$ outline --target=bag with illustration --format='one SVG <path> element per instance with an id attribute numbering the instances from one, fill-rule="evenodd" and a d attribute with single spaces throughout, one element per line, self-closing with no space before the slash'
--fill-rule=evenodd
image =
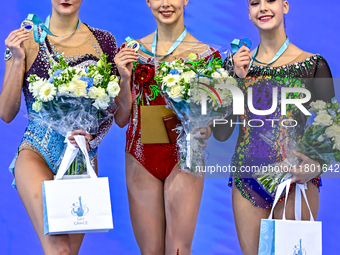
<path id="1" fill-rule="evenodd" d="M 295 209 L 295 220 L 286 220 L 285 216 L 286 202 L 288 198 L 288 191 L 292 180 L 289 179 L 278 186 L 271 213 L 268 219 L 261 219 L 261 228 L 259 246 L 258 255 L 310 255 L 308 254 L 318 255 L 322 255 L 322 223 L 315 221 L 310 209 L 305 191 L 305 185 L 296 184 Z M 281 195 L 286 187 L 286 194 L 285 203 L 282 220 L 273 220 L 273 211 Z M 301 192 L 302 192 L 310 213 L 310 221 L 301 221 Z"/>
<path id="2" fill-rule="evenodd" d="M 67 178 L 63 178 L 65 173 L 75 158 L 79 150 L 69 142 L 64 157 L 54 181 L 44 181 L 42 185 L 43 193 L 43 205 L 44 227 L 44 234 L 47 235 L 95 232 L 106 232 L 113 228 L 113 224 L 111 208 L 109 185 L 107 177 L 102 178 L 98 178 L 91 165 L 86 147 L 85 137 L 81 136 L 74 136 L 79 146 L 85 157 L 87 169 L 87 175 L 71 176 Z"/>

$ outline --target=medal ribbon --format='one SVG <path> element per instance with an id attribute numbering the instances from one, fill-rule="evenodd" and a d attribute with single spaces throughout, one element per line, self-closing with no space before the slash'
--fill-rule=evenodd
<path id="1" fill-rule="evenodd" d="M 259 46 L 256 48 L 252 57 L 252 59 L 249 66 L 251 66 L 254 61 L 261 64 L 265 65 L 269 65 L 273 63 L 278 60 L 287 49 L 290 43 L 289 38 L 288 40 L 288 36 L 286 40 L 284 43 L 271 61 L 267 63 L 265 63 L 258 61 L 255 57 L 257 54 Z"/>
<path id="2" fill-rule="evenodd" d="M 56 37 L 64 37 L 69 36 L 74 34 L 80 26 L 81 22 L 80 19 L 79 19 L 77 27 L 71 34 L 61 36 L 55 35 L 49 30 L 50 19 L 50 15 L 49 15 L 44 24 L 41 20 L 37 15 L 33 14 L 29 14 L 27 18 L 27 20 L 32 21 L 34 25 L 33 30 L 33 31 L 35 42 L 39 43 L 43 43 L 47 35 L 47 34 Z M 43 31 L 41 35 L 39 36 L 38 30 L 38 26 L 40 26 L 41 27 Z"/>
<path id="3" fill-rule="evenodd" d="M 156 55 L 156 49 L 157 45 L 158 33 L 156 29 L 152 45 L 152 52 L 151 52 L 148 50 L 142 45 L 140 45 L 140 50 L 145 53 L 153 57 L 165 57 L 173 53 L 176 48 L 183 42 L 187 34 L 188 33 L 186 27 L 185 29 L 175 42 L 171 47 L 167 53 L 168 54 L 162 55 Z M 127 37 L 125 40 L 128 42 L 129 42 L 133 39 L 131 37 Z"/>

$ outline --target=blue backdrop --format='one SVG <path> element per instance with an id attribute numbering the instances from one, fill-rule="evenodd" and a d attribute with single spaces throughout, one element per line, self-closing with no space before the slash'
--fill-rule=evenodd
<path id="1" fill-rule="evenodd" d="M 22 102 L 21 111 L 13 122 L 6 124 L 0 120 L 0 225 L 0 254 L 13 255 L 21 254 L 30 255 L 43 254 L 39 241 L 16 191 L 11 187 L 12 177 L 8 170 L 24 131 L 27 121 L 23 115 L 26 111 Z M 115 223 L 115 229 L 107 233 L 86 235 L 80 254 L 108 254 L 131 255 L 138 254 L 138 247 L 135 241 L 130 223 L 124 169 L 125 130 L 114 126 L 100 146 L 99 159 L 99 172 L 101 176 L 109 176 Z M 307 51 L 323 55 L 327 59 L 335 78 L 340 76 L 339 54 L 337 46 L 339 42 L 340 4 L 338 0 L 313 0 L 303 1 L 289 0 L 291 9 L 286 20 L 287 33 L 293 43 Z M 214 255 L 241 254 L 234 225 L 231 203 L 231 189 L 227 187 L 228 178 L 206 178 L 205 185 L 193 246 L 193 255 Z M 185 23 L 190 33 L 204 42 L 220 45 L 225 49 L 234 38 L 250 37 L 255 45 L 258 44 L 259 38 L 257 30 L 248 19 L 246 0 L 191 0 L 186 9 Z M 128 34 L 134 38 L 140 38 L 154 31 L 155 21 L 144 0 L 136 0 L 85 0 L 82 5 L 80 16 L 82 21 L 96 27 L 110 31 L 116 36 L 119 45 Z M 324 254 L 338 254 L 340 249 L 340 226 L 338 214 L 340 207 L 338 195 L 340 191 L 340 180 L 325 179 L 320 195 L 320 209 L 319 218 L 323 223 L 323 244 Z M 18 28 L 29 12 L 44 18 L 52 11 L 50 1 L 12 0 L 2 2 L 0 41 L 4 41 L 11 31 Z M 227 143 L 220 143 L 212 139 L 208 141 L 208 148 L 214 147 L 209 163 L 228 162 L 233 151 L 237 133 Z M 0 81 L 4 73 L 4 62 L 0 60 Z M 5 49 L 4 43 L 0 48 L 4 53 Z M 336 87 L 337 96 L 340 90 Z"/>

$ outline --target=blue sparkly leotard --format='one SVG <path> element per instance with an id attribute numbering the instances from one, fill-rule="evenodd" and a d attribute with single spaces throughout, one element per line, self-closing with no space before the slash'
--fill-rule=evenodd
<path id="1" fill-rule="evenodd" d="M 49 59 L 53 62 L 58 61 L 57 55 L 63 53 L 67 62 L 72 66 L 85 67 L 91 64 L 95 64 L 99 60 L 102 53 L 108 54 L 108 61 L 112 63 L 117 50 L 115 37 L 112 34 L 104 30 L 96 29 L 86 25 L 91 32 L 87 39 L 82 44 L 75 47 L 70 47 L 59 44 L 48 38 L 41 44 L 34 46 L 39 47 L 38 52 L 31 66 L 24 76 L 23 92 L 24 94 L 28 113 L 32 112 L 32 105 L 35 100 L 28 88 L 29 84 L 27 79 L 30 75 L 35 74 L 42 78 L 49 78 L 48 71 L 50 67 Z M 44 158 L 52 172 L 56 173 L 57 163 L 60 158 L 65 145 L 63 136 L 51 129 L 41 125 L 33 120 L 29 121 L 15 157 L 8 169 L 14 174 L 14 168 L 19 152 L 23 150 L 31 150 L 35 152 L 43 158 Z M 103 138 L 107 133 L 113 122 L 113 118 L 108 118 L 101 122 L 98 131 L 90 145 L 91 148 L 90 155 L 96 157 L 97 147 Z M 113 74 L 116 73 L 115 65 L 113 65 Z M 26 59 L 29 59 L 26 52 Z M 15 180 L 12 185 L 15 187 Z M 33 37 L 29 39 L 33 42 Z"/>

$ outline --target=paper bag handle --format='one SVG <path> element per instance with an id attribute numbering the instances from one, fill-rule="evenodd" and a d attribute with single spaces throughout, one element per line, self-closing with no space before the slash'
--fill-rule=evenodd
<path id="1" fill-rule="evenodd" d="M 69 132 L 66 136 L 67 146 L 64 156 L 57 173 L 55 179 L 56 180 L 61 180 L 64 175 L 67 171 L 70 165 L 71 165 L 80 149 L 83 153 L 85 157 L 87 169 L 87 173 L 90 177 L 91 178 L 98 178 L 90 162 L 90 159 L 87 151 L 85 137 L 81 135 L 75 135 L 74 137 L 79 147 L 80 148 L 76 148 L 73 144 L 72 145 L 67 137 L 71 135 Z"/>
<path id="2" fill-rule="evenodd" d="M 284 190 L 286 189 L 285 202 L 283 214 L 283 219 L 286 220 L 285 216 L 286 202 L 288 198 L 288 195 L 291 182 L 291 179 L 289 179 L 279 184 L 277 188 L 274 200 L 270 214 L 268 218 L 269 219 L 273 219 L 273 215 L 274 209 Z"/>
<path id="3" fill-rule="evenodd" d="M 307 198 L 305 191 L 306 187 L 304 184 L 296 184 L 295 199 L 295 219 L 297 220 L 301 220 L 301 212 L 302 214 L 301 207 L 301 202 L 302 204 L 301 197 L 301 192 L 302 192 L 310 213 L 310 221 L 314 221 L 314 218 L 311 211 Z M 291 179 L 289 179 L 285 181 L 278 185 L 274 200 L 274 202 L 269 216 L 268 219 L 273 219 L 273 215 L 274 209 L 284 190 L 286 189 L 285 201 L 283 213 L 282 220 L 286 220 L 285 214 L 287 201 L 290 187 L 291 183 Z"/>
<path id="4" fill-rule="evenodd" d="M 305 190 L 307 189 L 307 184 L 296 184 L 295 199 L 295 219 L 300 221 L 301 219 L 302 212 L 301 207 L 302 203 L 301 196 L 301 191 L 303 195 L 310 213 L 310 221 L 315 221 L 315 220 L 312 214 L 307 198 Z"/>

